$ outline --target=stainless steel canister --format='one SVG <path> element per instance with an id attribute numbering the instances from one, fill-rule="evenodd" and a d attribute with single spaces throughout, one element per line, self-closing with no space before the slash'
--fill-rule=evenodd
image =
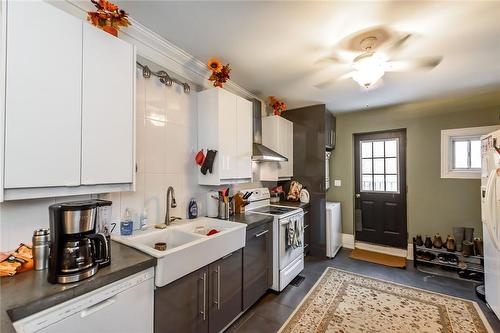
<path id="1" fill-rule="evenodd" d="M 33 253 L 34 267 L 35 270 L 43 270 L 48 268 L 48 264 L 50 244 L 50 234 L 48 229 L 39 229 L 34 231 L 32 240 L 33 244 L 32 249 Z"/>
<path id="2" fill-rule="evenodd" d="M 219 219 L 228 220 L 229 218 L 229 203 L 223 201 L 219 201 L 218 212 L 218 217 Z"/>

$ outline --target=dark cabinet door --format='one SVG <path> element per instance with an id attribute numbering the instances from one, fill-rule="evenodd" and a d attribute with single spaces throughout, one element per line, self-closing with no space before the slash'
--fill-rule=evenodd
<path id="1" fill-rule="evenodd" d="M 242 310 L 242 250 L 238 250 L 209 265 L 209 332 L 219 332 L 237 317 Z"/>
<path id="2" fill-rule="evenodd" d="M 209 279 L 209 274 L 208 267 L 204 267 L 165 286 L 155 290 L 155 333 L 175 333 L 179 332 L 184 333 L 207 333 L 209 320 L 208 315 Z"/>
<path id="3" fill-rule="evenodd" d="M 246 245 L 243 250 L 243 310 L 247 309 L 256 302 L 259 298 L 265 294 L 272 284 L 272 250 L 273 224 L 270 222 L 266 224 L 247 231 Z"/>
<path id="4" fill-rule="evenodd" d="M 335 138 L 336 132 L 335 134 L 336 121 L 335 117 L 329 111 L 325 111 L 325 145 L 328 150 L 333 150 L 335 147 L 335 142 L 336 136 Z"/>

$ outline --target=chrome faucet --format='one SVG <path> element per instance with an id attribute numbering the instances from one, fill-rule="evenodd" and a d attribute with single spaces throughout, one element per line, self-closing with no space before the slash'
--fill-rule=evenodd
<path id="1" fill-rule="evenodd" d="M 168 226 L 172 222 L 177 219 L 181 219 L 182 218 L 176 217 L 170 217 L 170 208 L 175 208 L 177 207 L 174 188 L 170 185 L 167 190 L 166 203 L 166 214 L 164 223 Z"/>

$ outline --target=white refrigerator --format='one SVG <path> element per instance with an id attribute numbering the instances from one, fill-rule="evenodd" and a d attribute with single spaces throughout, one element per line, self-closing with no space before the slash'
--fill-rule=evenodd
<path id="1" fill-rule="evenodd" d="M 483 228 L 484 256 L 485 280 L 485 294 L 487 303 L 500 319 L 500 147 L 500 130 L 481 137 L 482 159 L 481 188 L 481 208 Z"/>

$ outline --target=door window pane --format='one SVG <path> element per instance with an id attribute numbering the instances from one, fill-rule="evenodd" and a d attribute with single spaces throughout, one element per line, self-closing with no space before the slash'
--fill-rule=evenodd
<path id="1" fill-rule="evenodd" d="M 481 141 L 479 140 L 471 140 L 470 145 L 471 145 L 470 152 L 471 164 L 471 168 L 481 169 Z"/>
<path id="2" fill-rule="evenodd" d="M 468 150 L 469 142 L 467 141 L 455 141 L 453 142 L 454 160 L 454 168 L 460 169 L 464 169 L 468 168 Z"/>
<path id="3" fill-rule="evenodd" d="M 373 144 L 373 156 L 376 157 L 384 157 L 384 141 L 374 141 Z"/>
<path id="4" fill-rule="evenodd" d="M 372 143 L 370 142 L 362 142 L 361 144 L 362 158 L 368 158 L 372 157 Z"/>
<path id="5" fill-rule="evenodd" d="M 385 158 L 386 164 L 386 168 L 385 173 L 388 174 L 396 174 L 397 172 L 397 158 L 387 158 L 386 160 Z"/>
<path id="6" fill-rule="evenodd" d="M 361 187 L 363 191 L 371 191 L 373 190 L 372 175 L 363 175 L 362 178 L 362 182 Z"/>
<path id="7" fill-rule="evenodd" d="M 371 174 L 372 172 L 372 159 L 362 159 L 362 174 Z"/>
<path id="8" fill-rule="evenodd" d="M 385 141 L 385 156 L 388 157 L 396 157 L 397 155 L 397 140 L 387 140 L 389 141 Z"/>
<path id="9" fill-rule="evenodd" d="M 381 140 L 366 142 L 361 142 L 361 154 L 360 158 L 361 168 L 360 172 L 361 182 L 360 186 L 362 191 L 395 192 L 399 191 L 398 179 L 399 175 L 398 148 L 399 143 L 398 139 L 390 139 L 386 140 Z"/>
<path id="10" fill-rule="evenodd" d="M 384 174 L 384 159 L 382 158 L 376 158 L 378 159 L 373 159 L 373 164 L 374 174 Z"/>
<path id="11" fill-rule="evenodd" d="M 398 190 L 397 175 L 386 175 L 386 191 L 393 192 L 397 192 Z"/>
<path id="12" fill-rule="evenodd" d="M 374 191 L 384 191 L 384 175 L 374 175 Z"/>

